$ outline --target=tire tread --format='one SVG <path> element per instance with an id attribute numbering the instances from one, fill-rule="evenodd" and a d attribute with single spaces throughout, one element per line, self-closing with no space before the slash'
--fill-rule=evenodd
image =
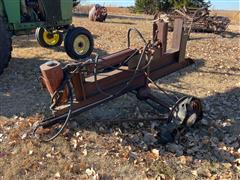
<path id="1" fill-rule="evenodd" d="M 3 45 L 1 51 L 2 56 L 0 56 L 0 76 L 3 73 L 4 69 L 8 67 L 9 62 L 11 58 L 12 46 L 11 32 L 8 29 L 8 27 L 6 23 L 4 22 L 2 17 L 0 17 L 0 34 L 3 36 L 0 38 L 3 38 L 2 41 L 0 41 Z M 1 43 L 0 46 L 1 48 Z"/>

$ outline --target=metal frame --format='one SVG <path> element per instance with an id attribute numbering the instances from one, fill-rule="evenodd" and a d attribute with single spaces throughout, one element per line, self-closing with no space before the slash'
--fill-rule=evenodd
<path id="1" fill-rule="evenodd" d="M 158 26 L 157 30 L 153 33 L 153 37 L 157 37 L 153 41 L 159 45 L 148 50 L 154 51 L 152 55 L 153 57 L 152 63 L 148 69 L 144 72 L 139 72 L 128 88 L 118 95 L 119 96 L 129 91 L 137 89 L 148 86 L 148 81 L 146 77 L 145 73 L 148 72 L 149 77 L 154 80 L 158 79 L 162 77 L 178 70 L 192 63 L 189 59 L 185 59 L 186 38 L 183 33 L 183 23 L 182 19 L 176 19 L 175 22 L 173 36 L 173 40 L 171 49 L 166 50 L 167 40 L 167 33 L 168 35 L 167 27 L 167 23 L 160 22 L 153 24 Z M 78 72 L 73 75 L 72 80 L 73 87 L 77 102 L 75 103 L 74 108 L 80 108 L 102 100 L 108 97 L 108 95 L 105 95 L 99 92 L 98 88 L 96 87 L 96 83 L 92 74 L 93 70 L 93 63 L 90 63 L 84 66 L 88 71 L 87 77 L 83 72 Z M 129 71 L 130 64 L 127 66 L 121 66 L 117 70 L 109 71 L 111 72 L 101 73 L 100 77 L 97 81 L 98 85 L 108 94 L 114 93 L 117 89 L 121 89 L 122 86 L 129 81 L 132 76 L 134 72 Z M 135 52 L 135 49 L 128 48 L 121 51 L 104 57 L 99 60 L 98 69 L 105 69 L 110 67 L 119 65 L 121 63 L 128 57 Z M 137 63 L 138 58 L 132 62 L 133 65 Z M 134 56 L 138 57 L 139 53 Z"/>
<path id="2" fill-rule="evenodd" d="M 128 92 L 134 92 L 138 99 L 143 100 L 147 102 L 149 100 L 160 106 L 165 107 L 169 111 L 167 116 L 162 116 L 169 120 L 169 116 L 173 116 L 173 111 L 177 110 L 180 103 L 184 103 L 191 106 L 191 111 L 199 116 L 196 118 L 201 118 L 202 112 L 201 104 L 199 100 L 192 98 L 183 98 L 178 100 L 177 103 L 170 108 L 164 105 L 159 98 L 152 94 L 149 84 L 160 78 L 176 71 L 189 65 L 194 62 L 189 59 L 185 59 L 186 46 L 188 37 L 183 30 L 183 19 L 176 19 L 174 24 L 173 39 L 171 48 L 167 48 L 168 23 L 157 21 L 153 23 L 153 43 L 147 43 L 142 37 L 140 32 L 133 28 L 128 32 L 128 48 L 124 50 L 109 55 L 99 59 L 97 57 L 95 61 L 88 60 L 84 62 L 78 62 L 67 65 L 63 70 L 58 62 L 44 64 L 40 67 L 42 74 L 43 85 L 47 88 L 52 98 L 53 103 L 52 107 L 55 113 L 55 117 L 44 120 L 41 124 L 42 127 L 48 127 L 60 122 L 66 118 L 69 119 L 69 111 L 72 116 L 79 114 L 96 106 L 120 96 Z M 141 37 L 146 47 L 138 49 L 130 48 L 130 32 L 131 30 L 136 30 Z M 71 101 L 69 110 L 69 94 L 75 94 L 74 101 Z M 71 81 L 71 87 L 66 88 L 66 82 Z M 181 125 L 187 119 L 181 119 Z M 191 119 L 188 112 L 183 112 Z M 155 86 L 160 90 L 162 89 L 155 83 Z"/>

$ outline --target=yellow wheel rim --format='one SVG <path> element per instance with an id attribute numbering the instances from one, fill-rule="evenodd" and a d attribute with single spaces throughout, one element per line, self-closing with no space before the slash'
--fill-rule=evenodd
<path id="1" fill-rule="evenodd" d="M 80 35 L 76 37 L 73 44 L 74 51 L 79 55 L 83 55 L 87 53 L 90 47 L 90 43 L 89 38 L 85 35 Z"/>
<path id="2" fill-rule="evenodd" d="M 59 41 L 60 39 L 60 35 L 56 33 L 50 33 L 46 31 L 44 31 L 43 35 L 43 39 L 47 45 L 52 46 L 56 45 Z"/>

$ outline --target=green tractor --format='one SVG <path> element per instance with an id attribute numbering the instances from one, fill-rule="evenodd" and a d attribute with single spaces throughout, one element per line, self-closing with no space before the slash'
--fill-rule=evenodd
<path id="1" fill-rule="evenodd" d="M 38 42 L 40 46 L 48 48 L 59 46 L 64 42 L 65 51 L 71 58 L 76 60 L 83 59 L 87 57 L 92 53 L 93 49 L 93 38 L 91 33 L 86 29 L 82 27 L 76 27 L 76 28 L 72 26 L 72 7 L 78 4 L 78 0 L 0 0 L 0 74 L 2 74 L 4 69 L 8 66 L 9 60 L 11 59 L 12 43 L 11 37 L 15 36 L 31 34 L 35 30 L 35 35 Z"/>

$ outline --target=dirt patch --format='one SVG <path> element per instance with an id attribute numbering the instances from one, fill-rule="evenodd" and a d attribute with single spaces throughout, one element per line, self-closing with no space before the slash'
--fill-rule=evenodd
<path id="1" fill-rule="evenodd" d="M 223 35 L 200 33 L 192 33 L 187 50 L 187 56 L 195 59 L 195 64 L 157 81 L 161 86 L 175 92 L 178 96 L 187 95 L 193 95 L 202 99 L 205 113 L 203 121 L 175 142 L 164 146 L 154 144 L 154 133 L 161 123 L 157 121 L 151 122 L 103 123 L 95 123 L 96 120 L 123 117 L 133 114 L 139 115 L 140 111 L 144 115 L 153 111 L 130 95 L 125 95 L 113 101 L 86 112 L 74 119 L 62 135 L 52 142 L 48 143 L 42 143 L 37 140 L 25 137 L 24 134 L 34 122 L 48 115 L 49 96 L 41 88 L 38 78 L 39 65 L 49 60 L 57 60 L 65 63 L 70 61 L 63 48 L 45 49 L 39 46 L 33 36 L 14 37 L 13 43 L 14 47 L 12 60 L 9 67 L 0 78 L 0 168 L 0 179 L 7 179 L 54 179 L 80 179 L 97 178 L 116 179 L 126 177 L 130 179 L 142 179 L 146 177 L 158 177 L 164 179 L 170 179 L 174 178 L 181 179 L 239 179 L 240 137 L 240 61 L 239 57 L 240 51 L 239 43 L 240 39 L 239 33 L 231 31 Z M 105 23 L 89 22 L 87 18 L 74 19 L 75 25 L 86 27 L 93 33 L 95 41 L 95 53 L 103 55 L 123 49 L 127 46 L 127 30 L 131 27 L 137 27 L 147 39 L 151 39 L 151 22 L 125 19 L 110 19 Z M 134 38 L 133 44 L 141 47 L 141 40 Z"/>

